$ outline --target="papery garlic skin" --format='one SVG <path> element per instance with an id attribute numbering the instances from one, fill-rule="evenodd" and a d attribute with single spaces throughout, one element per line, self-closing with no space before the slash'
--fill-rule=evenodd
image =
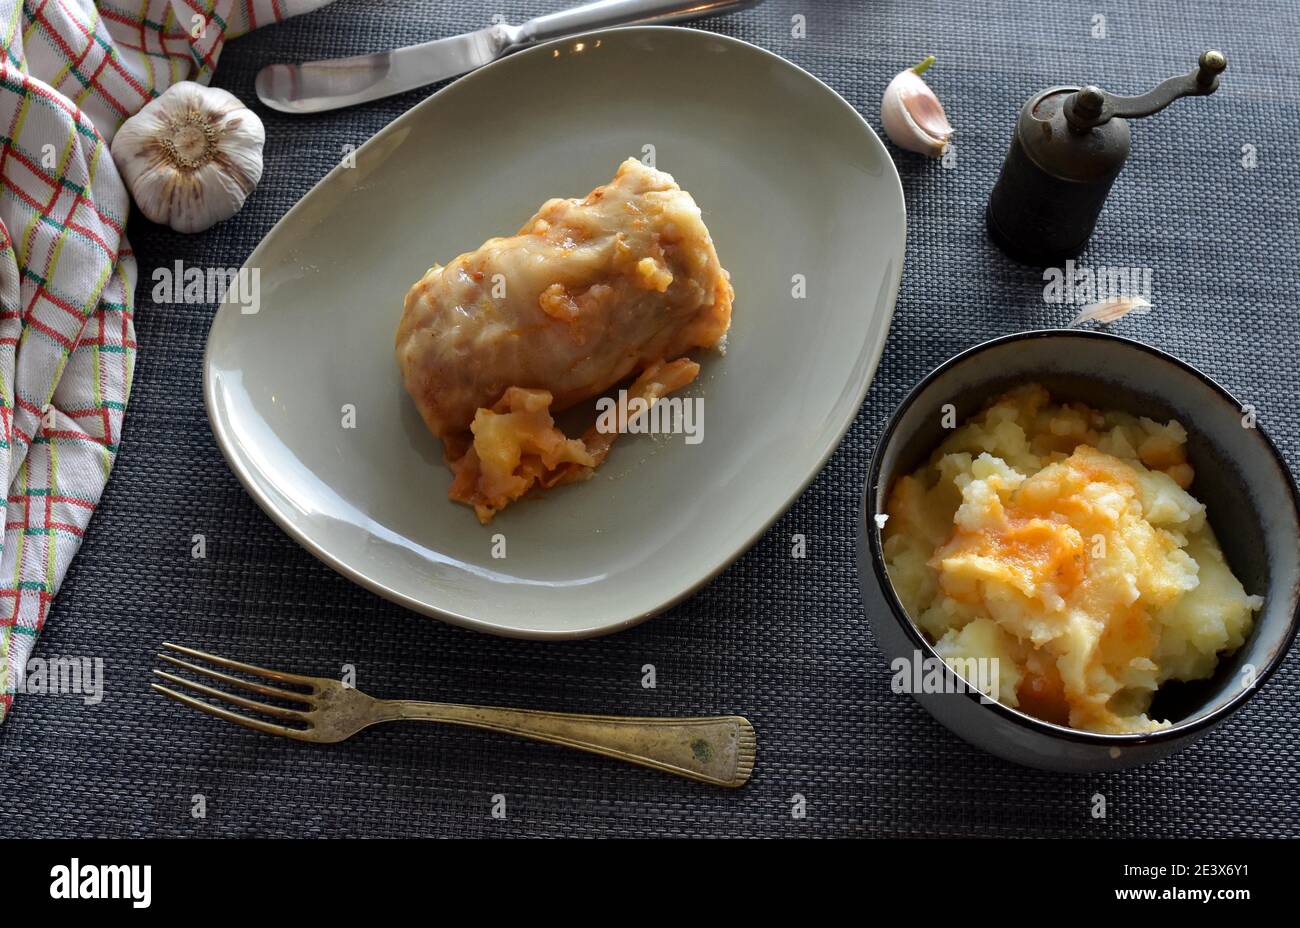
<path id="1" fill-rule="evenodd" d="M 932 56 L 915 67 L 900 72 L 888 85 L 882 97 L 881 106 L 882 123 L 888 137 L 901 148 L 933 157 L 940 157 L 947 148 L 954 131 L 948 121 L 941 103 L 920 75 L 933 60 Z"/>
<path id="2" fill-rule="evenodd" d="M 1109 324 L 1131 313 L 1140 315 L 1150 312 L 1152 308 L 1150 301 L 1140 296 L 1122 295 L 1099 301 L 1083 306 L 1080 311 L 1067 325 L 1072 327 L 1087 321 L 1095 320 L 1103 324 Z"/>
<path id="3" fill-rule="evenodd" d="M 199 232 L 237 213 L 261 177 L 265 132 L 261 119 L 227 91 L 186 81 L 176 83 L 120 126 L 111 146 L 112 156 L 138 207 L 150 220 L 185 233 Z"/>

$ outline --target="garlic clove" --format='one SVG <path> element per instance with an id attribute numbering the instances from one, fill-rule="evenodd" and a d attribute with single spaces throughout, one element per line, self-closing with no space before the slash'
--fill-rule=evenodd
<path id="1" fill-rule="evenodd" d="M 260 119 L 229 92 L 187 81 L 176 83 L 120 126 L 111 146 L 114 160 L 142 213 L 151 220 L 182 232 L 198 232 L 237 213 L 261 177 L 265 131 Z"/>
<path id="2" fill-rule="evenodd" d="M 954 131 L 948 121 L 941 103 L 920 75 L 934 62 L 931 56 L 914 67 L 900 72 L 888 85 L 882 97 L 881 106 L 882 123 L 888 137 L 901 148 L 933 157 L 940 157 L 947 148 Z"/>
<path id="3" fill-rule="evenodd" d="M 1083 306 L 1078 314 L 1067 324 L 1071 327 L 1093 319 L 1106 325 L 1130 313 L 1143 314 L 1150 312 L 1152 304 L 1144 297 L 1124 295 L 1111 298 Z"/>

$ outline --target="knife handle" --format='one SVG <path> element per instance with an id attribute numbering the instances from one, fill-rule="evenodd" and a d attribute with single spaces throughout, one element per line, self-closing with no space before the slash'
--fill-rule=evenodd
<path id="1" fill-rule="evenodd" d="M 599 0 L 576 7 L 537 17 L 522 24 L 518 30 L 519 44 L 528 44 L 602 28 L 623 25 L 664 23 L 732 12 L 757 5 L 762 0 Z"/>

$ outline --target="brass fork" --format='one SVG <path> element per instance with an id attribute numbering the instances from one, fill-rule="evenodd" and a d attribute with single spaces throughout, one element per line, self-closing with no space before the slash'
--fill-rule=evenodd
<path id="1" fill-rule="evenodd" d="M 745 785 L 752 772 L 757 747 L 752 723 L 740 716 L 669 718 L 599 716 L 415 701 L 377 699 L 339 681 L 267 669 L 166 642 L 162 649 L 283 686 L 250 681 L 161 652 L 156 657 L 187 672 L 298 706 L 294 709 L 250 699 L 155 668 L 155 675 L 179 687 L 231 705 L 292 723 L 284 726 L 241 714 L 156 683 L 151 688 L 188 706 L 257 731 L 307 742 L 338 743 L 376 723 L 407 720 L 431 721 L 516 735 L 619 759 L 705 783 L 734 788 Z"/>

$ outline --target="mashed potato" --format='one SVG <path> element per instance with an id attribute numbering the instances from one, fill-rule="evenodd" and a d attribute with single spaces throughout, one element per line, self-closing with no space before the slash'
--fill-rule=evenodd
<path id="1" fill-rule="evenodd" d="M 1042 385 L 1030 384 L 1007 393 L 945 440 L 927 465 L 897 481 L 888 499 L 883 549 L 892 582 L 907 611 L 945 660 L 998 659 L 998 701 L 1046 720 L 1096 732 L 1136 732 L 1169 726 L 1146 715 L 1155 691 L 1165 680 L 1194 680 L 1211 676 L 1220 655 L 1242 645 L 1263 599 L 1248 595 L 1227 565 L 1205 516 L 1205 507 L 1187 492 L 1194 474 L 1185 457 L 1186 432 L 1176 420 L 1164 424 L 1118 412 L 1099 412 L 1081 404 L 1055 405 Z"/>

